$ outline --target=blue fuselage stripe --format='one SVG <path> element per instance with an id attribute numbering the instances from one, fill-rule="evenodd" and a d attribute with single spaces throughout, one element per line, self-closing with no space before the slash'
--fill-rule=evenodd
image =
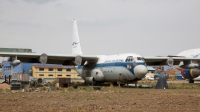
<path id="1" fill-rule="evenodd" d="M 136 66 L 132 63 L 134 62 L 111 62 L 107 63 L 97 63 L 95 66 L 95 68 L 103 68 L 107 67 L 105 68 L 110 67 L 122 67 L 127 68 L 127 64 L 131 66 L 132 69 L 129 69 L 129 72 L 130 70 L 133 74 L 134 73 L 133 68 Z M 136 65 L 146 65 L 142 62 L 137 62 Z M 78 69 L 82 69 L 84 67 L 82 66 L 78 66 L 77 70 Z"/>

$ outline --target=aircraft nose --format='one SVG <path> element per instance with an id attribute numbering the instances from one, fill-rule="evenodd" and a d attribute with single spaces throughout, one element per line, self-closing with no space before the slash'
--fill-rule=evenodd
<path id="1" fill-rule="evenodd" d="M 140 79 L 141 79 L 146 75 L 148 71 L 146 66 L 142 65 L 137 65 L 134 69 L 134 73 L 137 78 Z"/>

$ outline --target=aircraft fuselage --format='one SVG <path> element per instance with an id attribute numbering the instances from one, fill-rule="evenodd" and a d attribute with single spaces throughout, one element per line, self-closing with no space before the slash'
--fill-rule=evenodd
<path id="1" fill-rule="evenodd" d="M 99 61 L 95 64 L 93 68 L 88 68 L 86 64 L 82 66 L 78 66 L 77 69 L 76 68 L 78 74 L 86 81 L 90 83 L 97 82 L 114 82 L 118 81 L 125 82 L 133 82 L 137 81 L 141 79 L 146 75 L 147 71 L 146 65 L 144 61 L 139 55 L 129 54 L 121 54 L 117 55 L 113 55 L 105 57 L 106 56 L 100 56 Z"/>

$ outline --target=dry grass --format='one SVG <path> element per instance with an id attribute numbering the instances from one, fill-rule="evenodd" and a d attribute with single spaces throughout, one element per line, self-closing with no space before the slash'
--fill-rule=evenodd
<path id="1" fill-rule="evenodd" d="M 1 111 L 62 111 L 107 111 L 165 111 L 197 111 L 200 107 L 200 103 L 199 99 L 200 97 L 200 93 L 199 95 L 200 90 L 194 89 L 183 89 L 161 90 L 150 89 L 128 88 L 124 88 L 112 87 L 114 88 L 106 87 L 102 87 L 101 90 L 93 90 L 90 86 L 86 87 L 79 87 L 78 89 L 68 88 L 47 92 L 43 91 L 39 92 L 28 92 L 23 93 L 19 91 L 20 92 L 14 92 L 5 91 L 0 95 L 1 103 L 0 107 Z"/>
<path id="2" fill-rule="evenodd" d="M 188 83 L 184 82 L 176 83 L 176 80 L 172 81 L 171 80 L 169 84 L 169 82 L 167 83 L 170 90 L 171 89 L 199 89 L 200 87 L 200 83 Z M 153 86 L 152 87 L 152 89 L 154 89 L 156 85 L 157 82 L 155 81 L 139 81 L 138 85 L 139 84 L 145 84 Z"/>
<path id="3" fill-rule="evenodd" d="M 80 111 L 85 112 L 92 111 L 96 111 L 111 112 L 115 111 L 142 112 L 144 111 L 149 112 L 158 112 L 163 111 L 161 112 L 176 111 L 199 111 L 200 107 L 200 100 L 199 102 L 200 94 L 200 83 L 194 84 L 172 83 L 168 83 L 170 89 L 166 90 L 162 89 L 157 90 L 152 88 L 148 89 L 144 89 L 127 87 L 123 87 L 119 88 L 118 86 L 102 86 L 100 90 L 94 90 L 92 86 L 79 85 L 77 89 L 72 88 L 74 87 L 64 88 L 58 88 L 54 90 L 49 91 L 41 88 L 41 92 L 31 92 L 11 91 L 8 89 L 0 89 L 0 100 L 1 102 L 0 107 L 0 111 L 56 111 L 60 112 L 69 111 L 75 111 L 73 112 Z M 140 81 L 139 84 L 151 84 L 155 86 L 156 83 L 154 81 L 148 82 L 144 82 Z"/>

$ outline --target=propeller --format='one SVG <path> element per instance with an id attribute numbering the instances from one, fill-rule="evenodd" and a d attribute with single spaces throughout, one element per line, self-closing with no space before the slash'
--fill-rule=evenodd
<path id="1" fill-rule="evenodd" d="M 167 61 L 167 65 L 171 67 L 173 66 L 174 62 L 173 58 L 171 57 L 169 57 Z"/>
<path id="2" fill-rule="evenodd" d="M 77 66 L 81 65 L 82 61 L 82 57 L 79 55 L 75 57 L 75 63 Z"/>
<path id="3" fill-rule="evenodd" d="M 48 54 L 42 53 L 39 60 L 43 65 L 47 63 L 47 61 L 48 57 L 47 55 Z"/>

